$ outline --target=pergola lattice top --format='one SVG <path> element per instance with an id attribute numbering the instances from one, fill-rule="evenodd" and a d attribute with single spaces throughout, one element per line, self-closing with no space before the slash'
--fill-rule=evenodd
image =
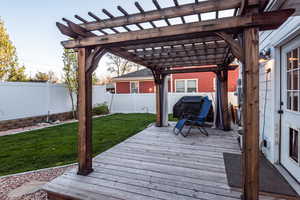
<path id="1" fill-rule="evenodd" d="M 97 47 L 105 48 L 106 50 L 129 60 L 153 69 L 170 67 L 212 65 L 227 66 L 235 57 L 243 61 L 243 57 L 237 37 L 243 28 L 252 27 L 257 27 L 261 30 L 273 29 L 282 24 L 293 12 L 293 10 L 287 10 L 268 12 L 262 12 L 269 0 L 211 0 L 199 2 L 197 0 L 192 4 L 179 5 L 178 0 L 173 0 L 175 6 L 162 9 L 157 0 L 152 0 L 157 10 L 145 11 L 141 5 L 136 1 L 135 5 L 139 12 L 135 14 L 130 14 L 119 5 L 118 9 L 122 14 L 122 16 L 115 17 L 108 11 L 104 9 L 102 11 L 109 19 L 101 19 L 92 12 L 87 13 L 95 21 L 89 21 L 77 15 L 74 17 L 82 22 L 77 24 L 67 19 L 63 18 L 67 25 L 57 23 L 59 30 L 64 34 L 74 39 L 72 40 L 61 42 L 65 48 Z M 202 20 L 202 14 L 211 12 L 214 14 L 215 18 L 208 20 Z M 219 13 L 232 9 L 232 16 L 221 17 Z M 188 22 L 186 18 L 193 15 L 197 17 L 197 21 L 192 22 Z M 256 9 L 260 11 L 251 15 L 250 9 Z M 165 25 L 158 27 L 158 23 L 163 21 Z"/>

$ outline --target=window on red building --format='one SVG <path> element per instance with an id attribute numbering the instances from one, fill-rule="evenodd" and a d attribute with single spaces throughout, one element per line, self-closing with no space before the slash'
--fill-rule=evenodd
<path id="1" fill-rule="evenodd" d="M 139 93 L 139 86 L 138 82 L 130 82 L 130 93 Z"/>
<path id="2" fill-rule="evenodd" d="M 176 92 L 180 93 L 181 91 L 181 93 L 185 92 L 185 80 L 176 80 L 175 85 L 176 88 L 175 89 Z"/>
<path id="3" fill-rule="evenodd" d="M 197 92 L 197 81 L 195 80 L 187 80 L 187 92 Z"/>
<path id="4" fill-rule="evenodd" d="M 175 80 L 175 92 L 182 93 L 186 92 L 188 93 L 197 92 L 197 80 L 195 79 L 187 80 L 182 79 L 178 80 Z"/>

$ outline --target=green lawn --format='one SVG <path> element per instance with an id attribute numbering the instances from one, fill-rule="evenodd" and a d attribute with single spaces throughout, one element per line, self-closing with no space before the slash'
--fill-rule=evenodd
<path id="1" fill-rule="evenodd" d="M 170 121 L 178 121 L 178 119 L 173 117 L 173 114 L 169 114 L 168 119 Z"/>
<path id="2" fill-rule="evenodd" d="M 58 166 L 76 162 L 77 156 L 77 123 L 73 123 L 52 127 L 20 134 L 5 136 L 0 137 L 0 176 L 15 173 L 50 167 Z M 94 156 L 110 148 L 147 127 L 151 123 L 155 121 L 155 115 L 151 114 L 115 114 L 106 117 L 98 118 L 93 120 L 93 152 Z"/>

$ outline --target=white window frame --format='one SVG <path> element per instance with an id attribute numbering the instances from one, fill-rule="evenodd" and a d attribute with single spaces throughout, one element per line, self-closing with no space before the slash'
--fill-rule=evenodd
<path id="1" fill-rule="evenodd" d="M 185 79 L 175 79 L 175 93 L 179 93 L 179 92 L 177 92 L 177 81 L 184 81 L 184 92 L 183 93 L 185 93 L 186 90 L 186 82 L 185 82 Z M 182 93 L 180 92 L 180 93 Z"/>
<path id="2" fill-rule="evenodd" d="M 288 155 L 288 159 L 298 166 L 300 167 L 300 150 L 299 145 L 298 148 L 298 161 L 296 161 L 291 157 L 290 156 L 290 136 L 289 134 L 288 141 L 289 139 L 288 144 L 289 142 L 288 147 L 288 153 L 287 151 Z M 287 126 L 287 127 L 298 131 L 298 145 L 300 144 L 299 141 L 300 143 L 300 136 L 299 138 L 300 130 L 300 129 L 290 125 L 291 126 Z"/>
<path id="3" fill-rule="evenodd" d="M 175 79 L 175 93 L 180 93 L 178 92 L 177 91 L 177 81 L 184 81 L 184 92 L 182 93 L 197 93 L 198 91 L 198 79 Z M 188 92 L 187 87 L 187 82 L 190 80 L 196 81 L 196 92 Z"/>
<path id="4" fill-rule="evenodd" d="M 138 88 L 137 87 L 138 91 L 137 93 L 141 93 L 140 92 L 140 90 L 139 81 L 130 81 L 130 94 L 137 94 L 135 93 L 132 93 L 132 88 L 131 84 L 133 83 L 137 83 L 137 86 Z"/>
<path id="5" fill-rule="evenodd" d="M 216 80 L 217 80 L 215 76 L 213 79 L 213 90 L 216 91 Z"/>

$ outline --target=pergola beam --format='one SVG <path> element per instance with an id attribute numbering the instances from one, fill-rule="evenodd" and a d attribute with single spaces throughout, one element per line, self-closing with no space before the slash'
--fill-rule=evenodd
<path id="1" fill-rule="evenodd" d="M 61 23 L 57 22 L 56 21 L 56 25 L 58 29 L 59 29 L 62 34 L 75 39 L 79 37 L 79 35 L 70 29 L 71 28 Z"/>
<path id="2" fill-rule="evenodd" d="M 205 52 L 203 53 L 210 51 L 210 52 L 214 50 L 215 49 L 219 49 L 219 53 L 222 50 L 227 49 L 228 46 L 229 45 L 224 42 L 219 45 L 214 44 L 202 45 L 204 44 L 196 45 L 180 46 L 175 46 L 177 47 L 172 46 L 171 48 L 165 48 L 146 50 L 148 49 L 141 51 L 135 51 L 135 54 L 139 56 L 149 55 L 154 54 L 173 53 L 179 53 L 188 51 L 192 51 Z"/>
<path id="3" fill-rule="evenodd" d="M 234 70 L 239 66 L 237 65 L 233 65 L 231 66 L 230 66 L 222 68 L 214 66 L 215 67 L 204 67 L 194 68 L 182 69 L 178 69 L 164 70 L 160 73 L 165 74 L 169 74 L 186 73 L 203 72 L 214 72 L 226 70 L 229 71 Z"/>
<path id="4" fill-rule="evenodd" d="M 137 53 L 138 56 L 146 60 L 158 59 L 165 58 L 174 58 L 172 57 L 178 58 L 182 58 L 192 56 L 199 56 L 214 55 L 218 55 L 222 54 L 222 55 L 226 53 L 226 48 L 219 48 L 214 51 L 211 49 L 208 51 L 191 49 L 188 51 L 187 52 L 183 51 L 171 51 L 167 52 L 155 53 L 141 55 Z M 155 55 L 159 54 L 158 55 L 158 56 Z"/>
<path id="5" fill-rule="evenodd" d="M 201 61 L 212 60 L 223 60 L 224 55 L 222 54 L 216 54 L 218 55 L 211 54 L 213 55 L 205 56 L 188 56 L 182 57 L 164 58 L 160 58 L 152 59 L 151 63 L 156 64 L 162 63 L 162 65 L 165 61 L 167 63 L 170 62 L 187 62 L 192 61 L 190 62 L 196 61 L 203 62 Z"/>
<path id="6" fill-rule="evenodd" d="M 230 46 L 231 51 L 237 59 L 239 59 L 242 63 L 244 60 L 244 56 L 241 45 L 233 38 L 234 37 L 223 32 L 220 32 L 216 33 L 216 34 L 225 40 Z"/>
<path id="7" fill-rule="evenodd" d="M 95 30 L 108 28 L 119 27 L 124 25 L 128 25 L 146 22 L 160 20 L 165 20 L 165 19 L 191 15 L 202 13 L 210 12 L 229 9 L 239 8 L 241 4 L 242 0 L 228 0 L 224 1 L 214 0 L 210 0 L 208 1 L 200 2 L 196 4 L 189 4 L 172 7 L 166 8 L 150 11 L 145 12 L 138 3 L 141 13 L 134 14 L 127 16 L 115 17 L 110 19 L 106 19 L 99 22 L 94 22 L 81 24 L 82 27 L 88 30 Z M 251 6 L 259 6 L 257 0 L 249 0 L 248 3 Z"/>
<path id="8" fill-rule="evenodd" d="M 67 23 L 70 28 L 74 33 L 78 34 L 79 38 L 82 37 L 96 37 L 97 35 L 93 33 L 88 31 L 80 26 L 69 20 L 65 18 L 62 19 Z"/>
<path id="9" fill-rule="evenodd" d="M 159 67 L 180 67 L 197 66 L 214 65 L 218 65 L 222 64 L 222 60 L 207 60 L 203 61 L 185 61 L 169 62 L 157 64 L 152 65 L 154 66 Z"/>
<path id="10" fill-rule="evenodd" d="M 186 39 L 180 40 L 168 41 L 160 42 L 162 41 L 157 42 L 153 42 L 144 44 L 132 45 L 128 45 L 124 46 L 125 49 L 130 50 L 142 49 L 149 48 L 153 48 L 171 46 L 176 46 L 190 44 L 196 44 L 206 42 L 223 41 L 224 43 L 223 39 L 220 38 L 215 36 L 207 36 L 209 37 L 204 37 L 192 39 Z"/>
<path id="11" fill-rule="evenodd" d="M 122 33 L 103 36 L 88 37 L 86 38 L 66 41 L 62 42 L 63 46 L 66 48 L 75 48 L 91 46 L 98 45 L 110 45 L 118 43 L 121 47 L 123 42 L 124 44 L 132 42 L 136 44 L 138 43 L 142 43 L 146 40 L 158 38 L 162 39 L 168 37 L 183 35 L 188 38 L 192 34 L 197 34 L 199 38 L 199 36 L 206 33 L 211 32 L 225 31 L 229 32 L 235 32 L 243 28 L 256 27 L 260 27 L 264 30 L 271 28 L 273 29 L 278 26 L 282 24 L 287 18 L 293 14 L 294 9 L 288 9 L 286 10 L 274 11 L 257 14 L 246 16 L 240 16 L 211 20 L 171 26 L 128 32 Z"/>

